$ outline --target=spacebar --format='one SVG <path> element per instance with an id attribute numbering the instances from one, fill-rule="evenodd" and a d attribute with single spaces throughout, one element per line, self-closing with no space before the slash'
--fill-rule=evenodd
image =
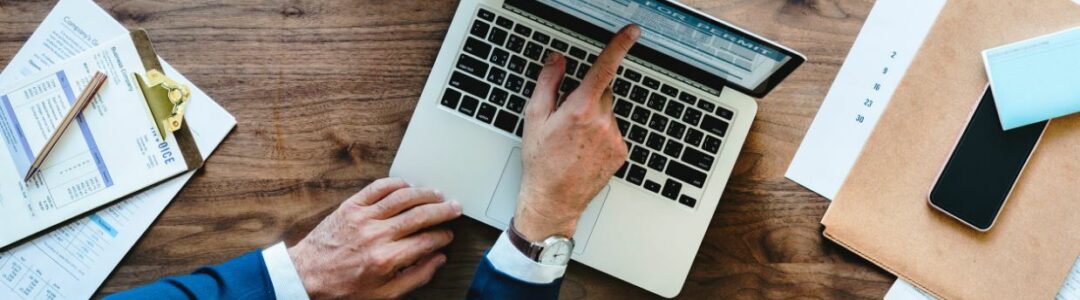
<path id="1" fill-rule="evenodd" d="M 706 173 L 698 171 L 691 167 L 673 160 L 669 162 L 666 170 L 666 174 L 677 179 L 690 184 L 699 188 L 703 187 L 706 177 Z"/>

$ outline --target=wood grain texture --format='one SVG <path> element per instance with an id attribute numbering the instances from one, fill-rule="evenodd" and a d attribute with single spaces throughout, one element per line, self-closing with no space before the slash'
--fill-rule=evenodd
<path id="1" fill-rule="evenodd" d="M 114 272 L 98 293 L 106 294 L 140 285 L 159 277 L 185 273 L 201 265 L 216 263 L 280 240 L 295 243 L 344 198 L 375 179 L 386 175 L 456 6 L 456 1 L 410 0 L 384 1 L 245 0 L 227 1 L 108 1 L 98 3 L 129 28 L 147 27 L 162 56 L 237 117 L 239 125 Z M 869 0 L 692 0 L 685 3 L 804 52 L 811 60 L 760 103 L 760 111 L 680 297 L 687 298 L 771 299 L 806 298 L 880 298 L 895 278 L 823 238 L 819 221 L 829 202 L 782 176 L 873 3 Z M 480 257 L 499 232 L 468 218 L 451 222 L 457 238 L 446 250 L 450 260 L 430 284 L 407 297 L 419 299 L 457 298 L 464 295 Z M 56 1 L 0 1 L 0 64 L 6 65 Z M 561 296 L 565 299 L 591 298 L 618 299 L 657 298 L 653 294 L 576 263 L 569 269 Z"/>

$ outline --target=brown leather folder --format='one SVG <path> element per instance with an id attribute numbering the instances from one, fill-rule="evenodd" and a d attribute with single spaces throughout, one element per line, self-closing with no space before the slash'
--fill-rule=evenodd
<path id="1" fill-rule="evenodd" d="M 987 233 L 975 231 L 929 206 L 926 197 L 988 81 L 980 55 L 982 50 L 1074 27 L 1080 26 L 1080 5 L 1069 0 L 949 0 L 863 150 L 862 154 L 822 221 L 827 237 L 882 267 L 941 298 L 956 299 L 1053 299 L 1080 252 L 1080 116 L 1075 115 L 1052 120 L 994 227 Z"/>

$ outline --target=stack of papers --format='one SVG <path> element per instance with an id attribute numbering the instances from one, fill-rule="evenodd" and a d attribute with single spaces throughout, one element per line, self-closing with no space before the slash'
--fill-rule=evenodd
<path id="1" fill-rule="evenodd" d="M 0 253 L 0 299 L 67 299 L 90 298 L 145 231 L 194 174 L 193 170 L 101 209 L 87 216 Z M 128 30 L 90 0 L 61 0 L 0 75 L 0 82 L 13 82 L 77 55 L 106 41 L 128 35 Z M 164 71 L 178 81 L 192 87 L 192 94 L 186 117 L 188 125 L 204 158 L 212 153 L 236 124 L 236 119 L 162 59 Z M 17 204 L 0 201 L 0 210 Z"/>

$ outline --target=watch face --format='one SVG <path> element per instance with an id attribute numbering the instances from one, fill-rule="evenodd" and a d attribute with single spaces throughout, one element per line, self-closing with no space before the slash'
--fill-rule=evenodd
<path id="1" fill-rule="evenodd" d="M 540 255 L 539 260 L 540 263 L 554 265 L 568 265 L 573 247 L 571 241 L 567 239 L 561 239 L 553 241 L 549 240 L 546 246 Z"/>

